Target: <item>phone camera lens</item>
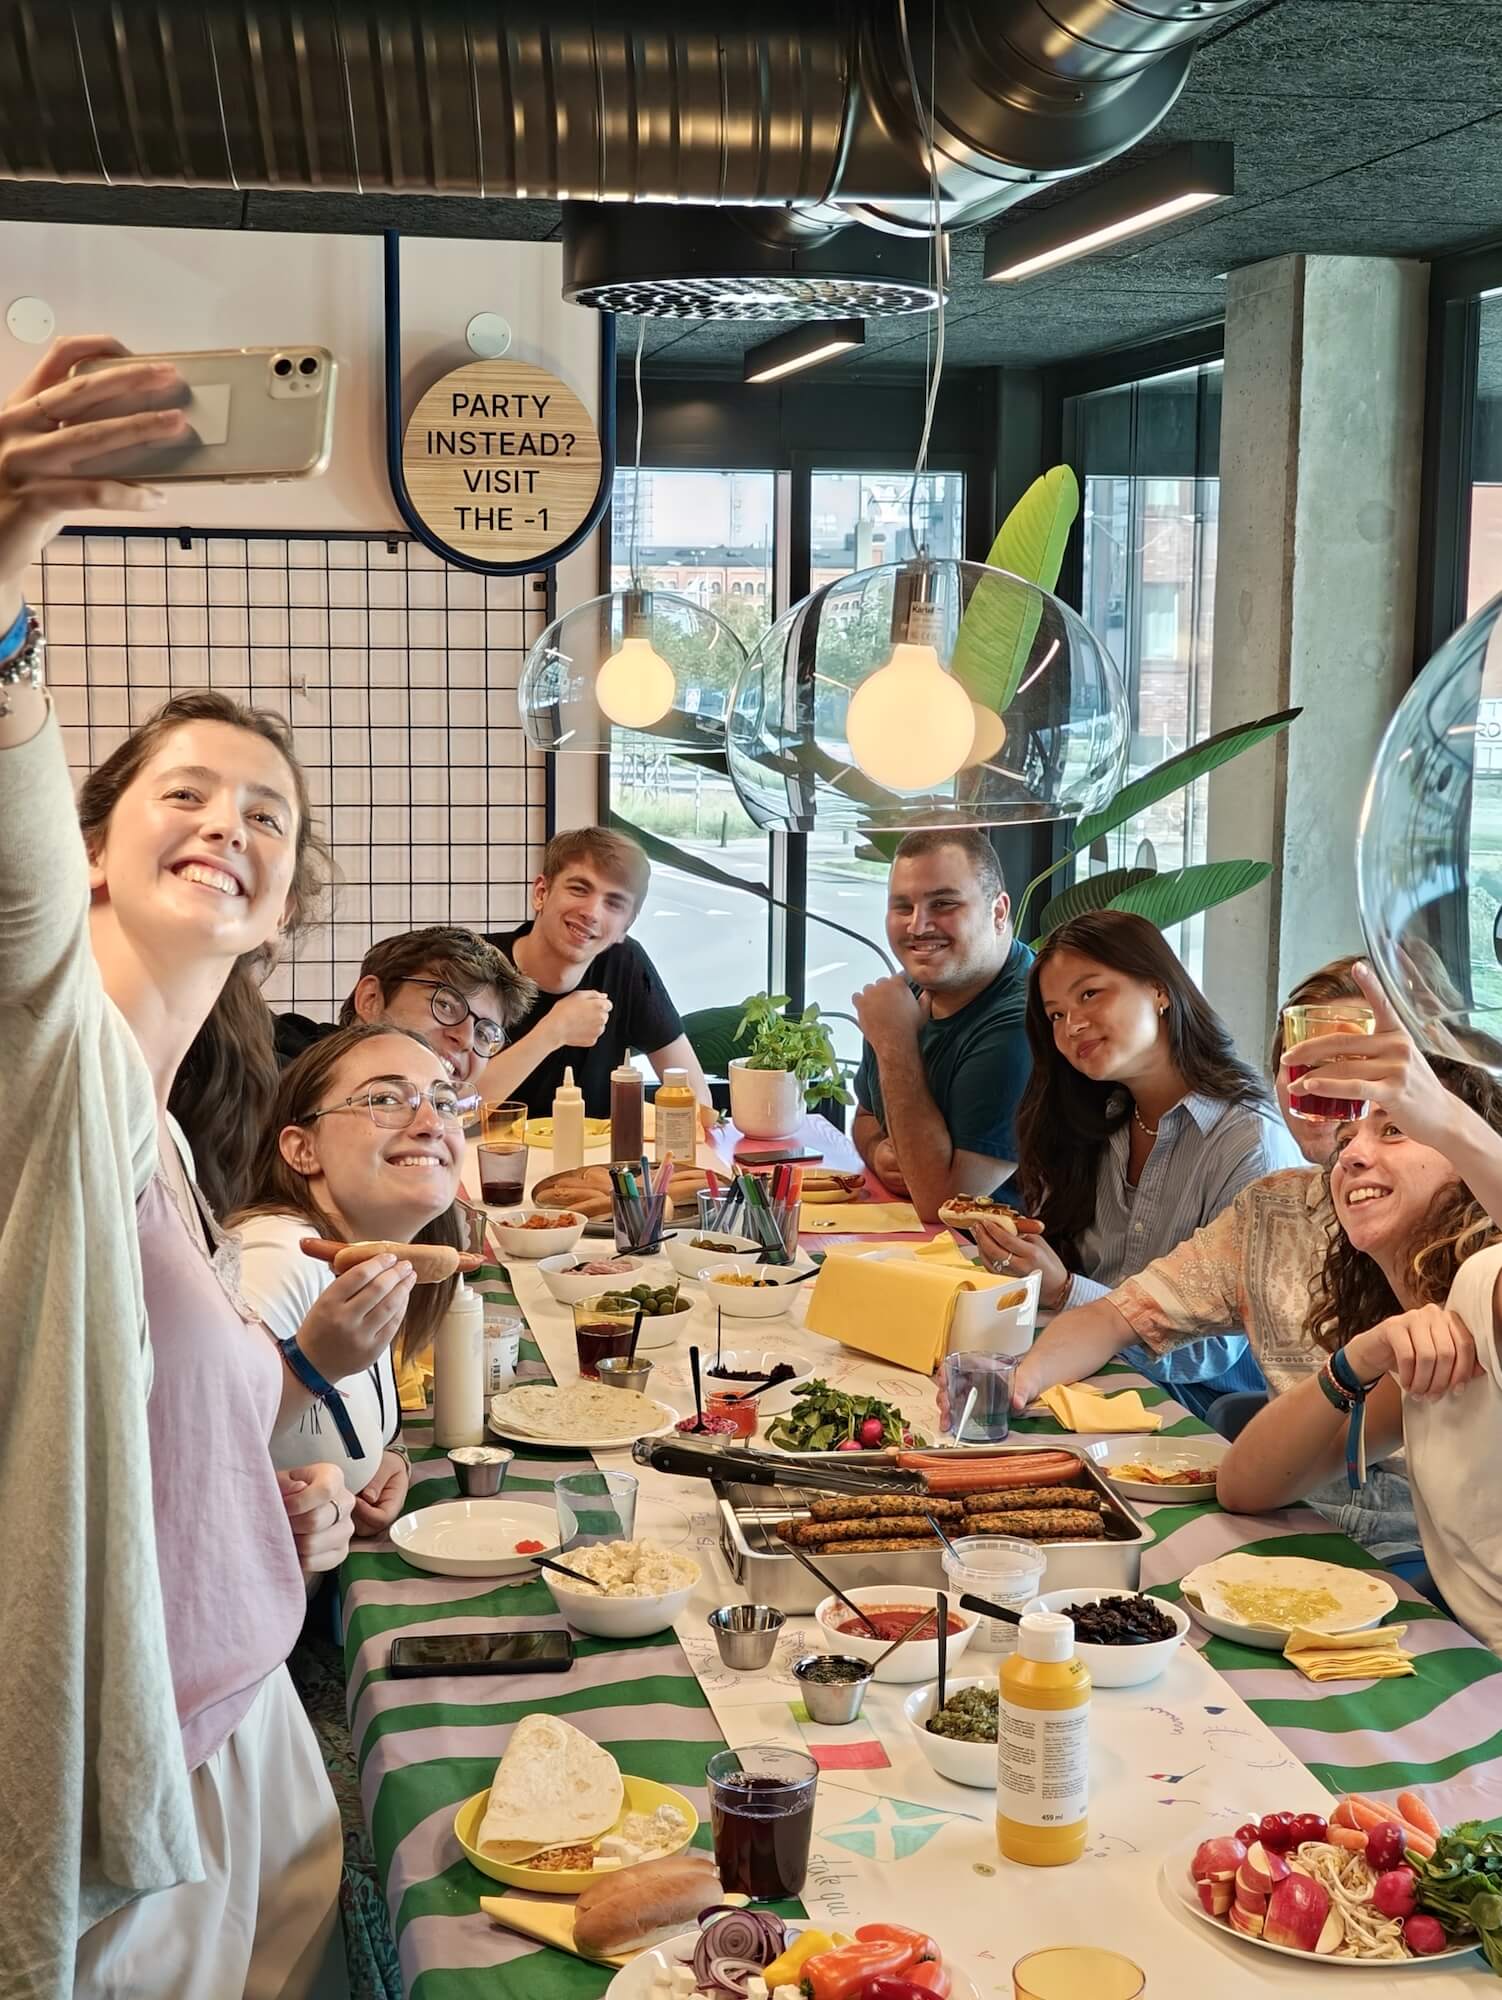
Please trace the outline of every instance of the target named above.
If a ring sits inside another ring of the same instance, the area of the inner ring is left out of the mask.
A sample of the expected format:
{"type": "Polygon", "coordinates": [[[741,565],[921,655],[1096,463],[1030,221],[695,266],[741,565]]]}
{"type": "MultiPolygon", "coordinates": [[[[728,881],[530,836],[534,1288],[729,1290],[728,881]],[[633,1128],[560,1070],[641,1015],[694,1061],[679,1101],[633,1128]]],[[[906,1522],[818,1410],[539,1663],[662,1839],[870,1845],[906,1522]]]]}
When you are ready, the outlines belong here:
{"type": "Polygon", "coordinates": [[[300,372],[305,376],[311,376],[317,372],[319,364],[317,358],[313,356],[305,355],[301,359],[299,363],[300,372]]]}
{"type": "Polygon", "coordinates": [[[283,356],[278,356],[273,363],[274,373],[280,377],[288,377],[292,372],[292,363],[289,357],[283,356]]]}

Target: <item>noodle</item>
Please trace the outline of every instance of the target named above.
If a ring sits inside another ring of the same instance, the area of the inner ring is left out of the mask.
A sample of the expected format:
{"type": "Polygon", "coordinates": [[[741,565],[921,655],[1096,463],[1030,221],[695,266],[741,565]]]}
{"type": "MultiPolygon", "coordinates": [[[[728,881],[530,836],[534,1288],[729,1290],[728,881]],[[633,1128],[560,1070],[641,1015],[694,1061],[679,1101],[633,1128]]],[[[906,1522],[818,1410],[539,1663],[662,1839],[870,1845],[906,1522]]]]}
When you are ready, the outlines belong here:
{"type": "Polygon", "coordinates": [[[1303,1843],[1289,1858],[1291,1867],[1323,1884],[1345,1924],[1345,1939],[1331,1957],[1402,1961],[1410,1955],[1402,1940],[1402,1925],[1400,1919],[1383,1917],[1370,1901],[1377,1876],[1360,1853],[1320,1842],[1303,1843]]]}

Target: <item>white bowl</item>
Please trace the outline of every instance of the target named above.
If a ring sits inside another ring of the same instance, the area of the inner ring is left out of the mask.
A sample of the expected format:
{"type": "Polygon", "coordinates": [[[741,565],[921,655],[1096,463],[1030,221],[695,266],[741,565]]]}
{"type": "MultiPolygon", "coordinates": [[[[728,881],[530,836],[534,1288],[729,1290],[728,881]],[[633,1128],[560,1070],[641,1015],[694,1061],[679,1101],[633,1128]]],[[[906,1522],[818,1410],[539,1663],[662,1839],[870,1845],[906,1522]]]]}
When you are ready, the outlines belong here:
{"type": "MultiPolygon", "coordinates": [[[[543,1572],[559,1610],[571,1626],[584,1634],[609,1638],[637,1638],[668,1630],[687,1605],[700,1579],[698,1566],[692,1581],[670,1592],[650,1597],[607,1597],[577,1590],[567,1579],[551,1571],[543,1572]]],[[[566,1552],[559,1560],[568,1561],[566,1552]]]]}
{"type": "MultiPolygon", "coordinates": [[[[993,1789],[997,1781],[998,1755],[996,1744],[964,1742],[933,1734],[925,1725],[937,1708],[937,1681],[918,1688],[904,1700],[903,1709],[909,1727],[930,1764],[939,1774],[958,1783],[980,1789],[993,1789]]],[[[997,1688],[996,1674],[947,1679],[946,1697],[969,1688],[997,1688]]]]}
{"type": "MultiPolygon", "coordinates": [[[[814,1372],[814,1365],[801,1355],[762,1349],[738,1348],[724,1350],[718,1358],[722,1367],[744,1372],[754,1370],[758,1376],[770,1373],[774,1367],[787,1362],[797,1371],[794,1376],[763,1392],[757,1397],[756,1406],[762,1417],[788,1413],[814,1372]]],[[[714,1369],[704,1369],[702,1380],[706,1399],[712,1394],[740,1394],[751,1386],[749,1382],[727,1379],[723,1373],[714,1369]]]]}
{"type": "Polygon", "coordinates": [[[1084,1449],[1118,1491],[1126,1497],[1156,1505],[1192,1504],[1215,1498],[1217,1466],[1230,1447],[1229,1440],[1214,1435],[1202,1437],[1134,1437],[1092,1441],[1084,1449]],[[1157,1484],[1118,1476],[1118,1468],[1127,1464],[1172,1465],[1178,1462],[1204,1467],[1204,1478],[1195,1484],[1157,1484]]]}
{"type": "MultiPolygon", "coordinates": [[[[1152,1600],[1174,1622],[1175,1633],[1165,1640],[1143,1644],[1114,1646],[1076,1642],[1078,1656],[1088,1669],[1095,1687],[1120,1688],[1140,1686],[1155,1679],[1165,1670],[1191,1628],[1188,1616],[1176,1605],[1156,1598],[1152,1600]]],[[[1107,1598],[1142,1594],[1116,1585],[1065,1589],[1041,1595],[1028,1605],[1027,1610],[1070,1613],[1074,1607],[1107,1598]]]]}
{"type": "MultiPolygon", "coordinates": [[[[550,1294],[559,1303],[570,1305],[599,1294],[601,1290],[610,1288],[613,1279],[599,1274],[583,1275],[579,1268],[583,1263],[605,1260],[581,1257],[574,1251],[542,1259],[538,1268],[550,1294]]],[[[617,1274],[617,1280],[624,1289],[643,1280],[641,1274],[647,1267],[647,1259],[630,1258],[634,1270],[617,1274]]]]}
{"type": "Polygon", "coordinates": [[[731,1253],[693,1248],[693,1238],[707,1236],[714,1241],[734,1246],[735,1254],[757,1253],[758,1246],[750,1239],[734,1233],[702,1230],[685,1224],[677,1233],[664,1238],[663,1251],[675,1271],[685,1278],[696,1278],[703,1267],[716,1264],[723,1260],[727,1268],[736,1267],[731,1253]]]}
{"type": "Polygon", "coordinates": [[[702,1267],[698,1274],[705,1287],[705,1295],[712,1308],[721,1308],[727,1316],[749,1319],[773,1319],[789,1311],[796,1295],[787,1295],[785,1289],[791,1279],[812,1268],[811,1262],[783,1267],[768,1266],[734,1260],[739,1267],[734,1275],[749,1275],[773,1281],[766,1288],[726,1284],[722,1280],[728,1272],[702,1267]]]}
{"type": "Polygon", "coordinates": [[[694,1301],[685,1295],[681,1297],[678,1310],[670,1315],[643,1316],[638,1334],[637,1348],[657,1350],[671,1346],[686,1328],[692,1315],[694,1301]]]}
{"type": "Polygon", "coordinates": [[[490,1220],[490,1231],[503,1256],[538,1261],[572,1250],[583,1234],[586,1218],[577,1211],[548,1209],[526,1206],[493,1213],[490,1220]],[[548,1216],[557,1218],[556,1226],[545,1228],[526,1228],[518,1226],[525,1217],[548,1216]]]}
{"type": "MultiPolygon", "coordinates": [[[[892,1641],[876,1640],[859,1628],[854,1632],[843,1631],[838,1621],[853,1617],[842,1600],[831,1595],[820,1601],[814,1616],[829,1650],[873,1663],[892,1641]]],[[[875,1669],[874,1678],[881,1683],[906,1684],[937,1679],[938,1647],[936,1636],[912,1638],[875,1669]]],[[[934,1604],[939,1593],[930,1588],[899,1586],[856,1587],[846,1594],[866,1612],[913,1606],[915,1619],[921,1609],[934,1604]]],[[[951,1597],[950,1613],[962,1621],[962,1629],[948,1635],[948,1662],[953,1663],[970,1643],[979,1622],[978,1615],[961,1610],[951,1597]]]]}

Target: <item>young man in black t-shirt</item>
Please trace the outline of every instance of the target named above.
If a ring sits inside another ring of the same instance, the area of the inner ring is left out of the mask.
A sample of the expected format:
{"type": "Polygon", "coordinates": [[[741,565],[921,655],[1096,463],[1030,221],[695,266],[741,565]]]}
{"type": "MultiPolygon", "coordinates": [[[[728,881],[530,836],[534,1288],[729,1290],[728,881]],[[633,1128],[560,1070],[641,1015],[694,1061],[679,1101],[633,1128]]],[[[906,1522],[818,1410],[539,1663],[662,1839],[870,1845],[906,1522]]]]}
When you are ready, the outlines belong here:
{"type": "Polygon", "coordinates": [[[488,936],[539,989],[530,1010],[515,1024],[509,1046],[487,1066],[482,1085],[486,1095],[524,1099],[532,1115],[547,1116],[566,1067],[571,1067],[589,1116],[608,1116],[611,1070],[628,1062],[633,1050],[645,1053],[659,1079],[670,1066],[685,1070],[706,1123],[712,1120],[709,1087],[669,995],[646,952],[626,935],[645,897],[651,873],[647,859],[635,842],[606,828],[592,827],[562,832],[548,843],[532,892],[533,921],[513,931],[488,936]]]}

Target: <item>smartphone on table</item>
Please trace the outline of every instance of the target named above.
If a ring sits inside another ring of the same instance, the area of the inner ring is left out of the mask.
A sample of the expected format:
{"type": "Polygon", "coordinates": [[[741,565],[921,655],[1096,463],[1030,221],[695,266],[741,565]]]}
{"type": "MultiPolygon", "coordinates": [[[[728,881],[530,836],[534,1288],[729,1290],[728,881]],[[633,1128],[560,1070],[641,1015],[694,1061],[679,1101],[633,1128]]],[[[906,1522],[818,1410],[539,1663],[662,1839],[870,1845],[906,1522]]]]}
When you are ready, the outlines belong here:
{"type": "Polygon", "coordinates": [[[754,1151],[738,1150],[734,1157],[736,1167],[815,1162],[822,1160],[823,1154],[815,1149],[793,1147],[754,1151]]]}
{"type": "Polygon", "coordinates": [[[572,1635],[555,1629],[507,1633],[407,1634],[396,1636],[390,1647],[388,1665],[392,1678],[410,1678],[427,1676],[566,1673],[575,1662],[572,1635]]]}
{"type": "MultiPolygon", "coordinates": [[[[129,363],[171,363],[179,378],[153,399],[157,408],[184,410],[191,428],[181,440],[167,445],[138,446],[103,455],[76,468],[81,474],[125,480],[245,483],[310,477],[325,470],[330,456],[337,362],[327,348],[308,343],[274,347],[97,357],[79,364],[75,374],[98,374],[129,363]]],[[[90,414],[101,419],[116,413],[106,406],[90,414]]]]}

